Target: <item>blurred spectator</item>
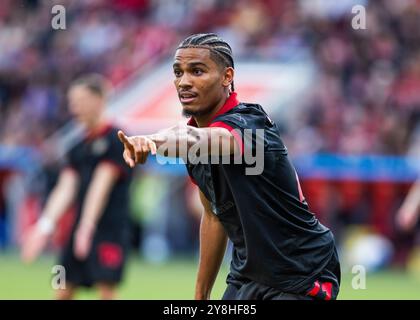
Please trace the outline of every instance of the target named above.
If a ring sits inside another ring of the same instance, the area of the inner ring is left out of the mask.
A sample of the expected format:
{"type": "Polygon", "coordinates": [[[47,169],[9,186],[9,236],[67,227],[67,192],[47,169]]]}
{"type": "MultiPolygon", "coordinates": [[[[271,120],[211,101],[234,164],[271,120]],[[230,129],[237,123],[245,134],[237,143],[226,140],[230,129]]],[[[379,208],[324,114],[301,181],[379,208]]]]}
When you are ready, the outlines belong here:
{"type": "Polygon", "coordinates": [[[4,187],[10,174],[11,173],[6,170],[1,170],[0,168],[0,250],[5,249],[8,242],[8,229],[5,227],[7,226],[8,212],[6,205],[5,191],[5,187],[4,187]]]}
{"type": "Polygon", "coordinates": [[[0,10],[0,79],[0,109],[1,121],[0,143],[39,145],[42,140],[71,118],[65,107],[65,89],[71,81],[82,73],[95,71],[107,74],[114,83],[121,82],[151,60],[159,58],[174,41],[175,33],[169,28],[150,21],[145,15],[149,7],[149,0],[81,1],[59,1],[66,8],[66,30],[53,30],[51,26],[51,9],[54,3],[43,1],[13,1],[7,0],[2,2],[0,10]],[[19,132],[6,130],[19,127],[19,132]]]}
{"type": "Polygon", "coordinates": [[[104,115],[108,90],[107,80],[99,75],[91,74],[77,80],[70,86],[68,94],[69,108],[74,118],[84,129],[86,133],[82,140],[68,152],[66,164],[60,171],[58,181],[49,195],[41,215],[25,237],[22,249],[22,257],[25,262],[33,262],[47,245],[61,219],[73,205],[76,209],[76,218],[72,224],[71,231],[59,259],[59,264],[65,268],[65,287],[55,291],[56,299],[73,299],[76,291],[81,287],[96,287],[99,291],[101,299],[114,299],[117,288],[123,277],[128,249],[130,227],[128,201],[132,171],[125,165],[121,156],[122,149],[118,141],[116,129],[104,115]]]}

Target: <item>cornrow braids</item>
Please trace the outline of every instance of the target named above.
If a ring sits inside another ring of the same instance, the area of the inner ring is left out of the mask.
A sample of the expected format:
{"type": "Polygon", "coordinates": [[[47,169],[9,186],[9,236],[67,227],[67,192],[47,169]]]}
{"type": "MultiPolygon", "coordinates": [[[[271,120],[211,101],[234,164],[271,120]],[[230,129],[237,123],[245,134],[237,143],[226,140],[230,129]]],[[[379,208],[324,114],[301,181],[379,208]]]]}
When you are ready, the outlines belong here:
{"type": "MultiPolygon", "coordinates": [[[[234,68],[234,64],[232,50],[229,44],[217,35],[213,33],[201,33],[199,34],[195,34],[188,37],[177,47],[177,49],[188,48],[202,48],[209,49],[212,57],[215,61],[219,63],[225,67],[230,67],[234,68]]],[[[231,90],[234,91],[234,84],[232,80],[231,86],[231,90]]]]}

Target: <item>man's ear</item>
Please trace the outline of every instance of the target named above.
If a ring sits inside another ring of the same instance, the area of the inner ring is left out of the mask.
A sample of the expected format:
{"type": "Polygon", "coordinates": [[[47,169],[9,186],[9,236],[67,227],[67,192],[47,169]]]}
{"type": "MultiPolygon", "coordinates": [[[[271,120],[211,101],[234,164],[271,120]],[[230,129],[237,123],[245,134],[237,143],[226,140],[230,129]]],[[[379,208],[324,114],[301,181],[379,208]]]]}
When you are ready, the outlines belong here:
{"type": "Polygon", "coordinates": [[[224,87],[229,87],[233,81],[234,75],[234,69],[231,67],[227,67],[225,70],[224,76],[223,83],[222,83],[224,87]]]}

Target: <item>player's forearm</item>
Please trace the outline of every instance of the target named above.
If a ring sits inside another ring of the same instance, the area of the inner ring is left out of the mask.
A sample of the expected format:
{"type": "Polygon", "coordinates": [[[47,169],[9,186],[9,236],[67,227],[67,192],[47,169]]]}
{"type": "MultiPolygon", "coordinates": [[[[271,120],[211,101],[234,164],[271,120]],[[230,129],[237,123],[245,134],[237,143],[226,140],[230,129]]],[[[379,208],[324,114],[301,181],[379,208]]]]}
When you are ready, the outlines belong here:
{"type": "Polygon", "coordinates": [[[155,143],[157,148],[157,152],[161,155],[169,157],[186,157],[189,149],[200,141],[200,136],[199,138],[200,131],[193,127],[189,126],[175,126],[170,128],[159,131],[158,133],[147,136],[150,139],[155,143]]]}
{"type": "Polygon", "coordinates": [[[420,180],[417,180],[413,186],[411,187],[410,191],[405,200],[402,207],[409,211],[417,214],[420,209],[420,180]]]}
{"type": "Polygon", "coordinates": [[[211,217],[209,214],[204,214],[201,222],[200,231],[200,258],[196,286],[195,299],[209,299],[215,281],[221,265],[226,248],[227,241],[227,237],[222,225],[216,216],[211,217]]]}
{"type": "Polygon", "coordinates": [[[43,211],[42,217],[40,221],[42,228],[47,229],[46,232],[51,232],[59,218],[65,213],[72,204],[76,196],[78,185],[78,176],[72,171],[66,168],[60,175],[57,184],[52,191],[49,196],[43,211]]]}
{"type": "Polygon", "coordinates": [[[86,195],[84,204],[82,208],[82,218],[79,224],[81,226],[88,227],[92,229],[95,229],[98,221],[102,215],[106,204],[109,197],[100,195],[98,192],[91,192],[86,195]]]}
{"type": "Polygon", "coordinates": [[[50,195],[48,199],[42,215],[44,218],[48,218],[51,222],[55,224],[71,205],[73,203],[75,196],[75,192],[71,190],[67,190],[63,187],[57,186],[50,195]]]}
{"type": "Polygon", "coordinates": [[[234,153],[236,146],[232,135],[227,130],[219,128],[197,128],[190,126],[175,126],[161,131],[155,134],[147,136],[150,139],[156,144],[158,153],[165,156],[186,158],[192,146],[196,150],[203,156],[214,153],[218,155],[228,155],[234,153]]]}

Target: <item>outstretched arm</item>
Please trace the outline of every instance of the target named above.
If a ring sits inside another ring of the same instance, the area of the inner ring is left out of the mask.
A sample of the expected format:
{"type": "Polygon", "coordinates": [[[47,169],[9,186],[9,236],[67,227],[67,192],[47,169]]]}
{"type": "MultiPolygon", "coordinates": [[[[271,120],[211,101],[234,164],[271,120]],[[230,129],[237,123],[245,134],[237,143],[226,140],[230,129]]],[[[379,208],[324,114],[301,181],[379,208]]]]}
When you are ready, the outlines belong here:
{"type": "Polygon", "coordinates": [[[60,175],[56,185],[49,196],[43,213],[37,223],[33,226],[24,240],[22,248],[22,258],[24,262],[31,262],[35,260],[47,244],[49,237],[53,231],[56,223],[71,205],[75,199],[78,187],[79,180],[77,174],[71,169],[64,169],[60,175]]]}
{"type": "Polygon", "coordinates": [[[200,257],[195,292],[195,299],[200,300],[205,300],[210,299],[210,295],[226,250],[227,236],[221,223],[216,215],[212,212],[210,204],[204,195],[200,192],[200,198],[204,207],[204,212],[202,216],[200,228],[200,257]]]}
{"type": "Polygon", "coordinates": [[[187,158],[189,152],[192,147],[196,150],[200,151],[202,155],[217,155],[221,156],[233,154],[240,151],[238,144],[230,131],[224,128],[215,127],[197,128],[190,126],[175,126],[151,135],[141,136],[134,136],[128,137],[121,131],[118,132],[119,139],[124,145],[124,150],[123,157],[127,164],[132,167],[139,163],[141,164],[145,163],[149,152],[153,154],[159,153],[164,156],[187,158]]]}

